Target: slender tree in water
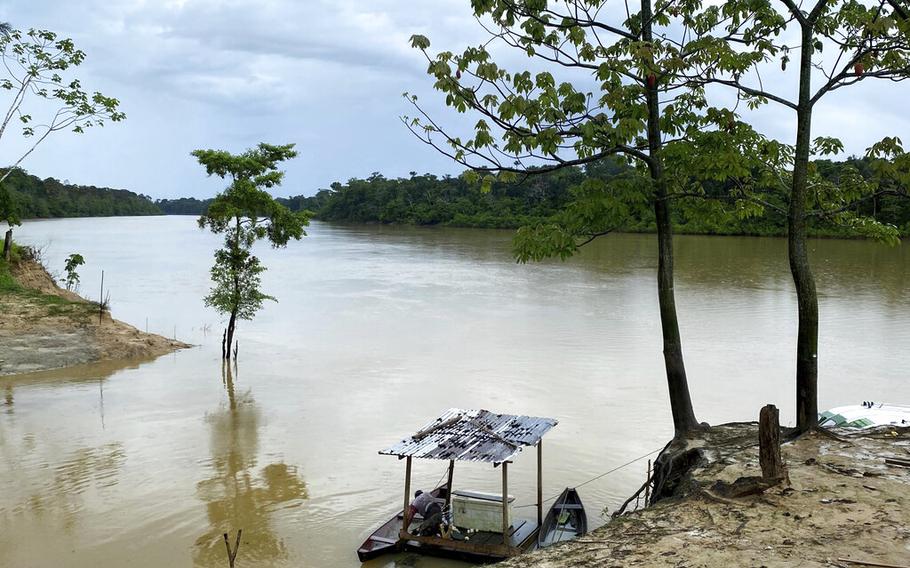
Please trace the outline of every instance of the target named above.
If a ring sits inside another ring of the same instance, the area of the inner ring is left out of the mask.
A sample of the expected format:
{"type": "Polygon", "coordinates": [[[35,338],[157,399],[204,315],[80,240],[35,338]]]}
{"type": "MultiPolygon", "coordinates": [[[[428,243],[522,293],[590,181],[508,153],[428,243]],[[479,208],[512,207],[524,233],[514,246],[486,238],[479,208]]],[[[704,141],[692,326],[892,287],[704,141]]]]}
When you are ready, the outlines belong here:
{"type": "Polygon", "coordinates": [[[692,146],[696,141],[713,180],[721,182],[750,171],[744,161],[755,157],[746,141],[756,139],[749,129],[728,128],[735,116],[732,112],[708,107],[703,90],[678,82],[677,75],[689,65],[689,54],[682,49],[686,36],[678,22],[694,8],[690,2],[677,6],[664,0],[641,0],[637,6],[604,0],[537,1],[471,0],[474,12],[491,36],[491,41],[458,54],[446,51],[431,56],[427,37],[413,36],[412,45],[426,55],[435,88],[446,95],[446,104],[459,112],[472,111],[480,116],[470,136],[461,137],[430,116],[413,96],[405,95],[418,111],[417,118],[404,117],[406,124],[421,140],[482,176],[488,187],[494,180],[509,181],[572,166],[596,167],[619,156],[638,166],[634,174],[614,184],[588,179],[577,188],[574,201],[552,221],[520,229],[514,243],[519,261],[572,256],[583,245],[624,225],[632,217],[649,210],[657,230],[658,257],[657,286],[665,367],[673,424],[678,436],[698,428],[690,395],[675,300],[671,202],[691,181],[690,171],[680,171],[690,161],[692,146]],[[498,42],[536,61],[537,72],[511,72],[496,64],[489,46],[498,42]],[[670,156],[676,169],[668,169],[670,156]],[[667,38],[678,34],[678,42],[667,38]]]}
{"type": "Polygon", "coordinates": [[[238,156],[222,150],[196,150],[191,154],[205,167],[208,174],[231,180],[230,185],[218,195],[198,221],[199,226],[224,236],[224,246],[215,252],[215,262],[211,270],[211,277],[214,285],[204,302],[228,317],[222,358],[230,360],[237,320],[251,320],[266,300],[278,301],[260,290],[260,274],[266,269],[252,252],[253,245],[260,240],[266,240],[275,248],[285,247],[291,239],[299,240],[306,234],[303,228],[309,224],[309,214],[305,212],[292,212],[274,199],[267,190],[280,184],[284,175],[278,168],[278,164],[297,155],[293,145],[271,145],[262,143],[238,156]]]}

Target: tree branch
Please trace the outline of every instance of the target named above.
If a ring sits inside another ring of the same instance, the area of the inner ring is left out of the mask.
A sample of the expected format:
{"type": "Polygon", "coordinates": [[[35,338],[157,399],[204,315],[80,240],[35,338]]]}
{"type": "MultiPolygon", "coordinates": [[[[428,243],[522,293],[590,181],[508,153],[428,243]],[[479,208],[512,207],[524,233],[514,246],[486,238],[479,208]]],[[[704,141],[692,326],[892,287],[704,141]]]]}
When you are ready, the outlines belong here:
{"type": "Polygon", "coordinates": [[[802,12],[800,8],[791,0],[781,0],[791,13],[797,20],[801,26],[807,26],[809,22],[806,17],[802,12]]]}

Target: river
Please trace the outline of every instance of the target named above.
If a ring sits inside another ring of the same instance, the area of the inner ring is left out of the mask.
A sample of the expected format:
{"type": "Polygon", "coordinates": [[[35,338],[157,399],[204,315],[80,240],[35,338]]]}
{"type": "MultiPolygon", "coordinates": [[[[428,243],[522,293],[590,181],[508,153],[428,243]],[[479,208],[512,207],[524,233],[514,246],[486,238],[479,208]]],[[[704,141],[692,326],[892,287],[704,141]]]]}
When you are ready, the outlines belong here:
{"type": "MultiPolygon", "coordinates": [[[[654,236],[617,234],[597,241],[568,262],[518,265],[510,257],[509,231],[312,224],[308,237],[284,250],[257,249],[269,270],[263,275],[264,291],[277,297],[252,321],[238,324],[239,366],[227,377],[219,361],[222,318],[202,304],[217,237],[198,230],[192,217],[30,220],[15,232],[19,241],[43,246],[46,264],[59,272],[68,253],[82,253],[82,294],[97,299],[102,269],[116,319],[199,346],[152,361],[107,363],[0,380],[0,567],[54,566],[227,567],[222,532],[244,530],[236,566],[358,566],[355,548],[401,504],[404,463],[377,453],[451,406],[557,418],[560,424],[547,436],[544,466],[545,495],[555,494],[661,447],[673,433],[664,379],[656,296],[654,236]]],[[[682,236],[677,239],[677,301],[693,399],[699,419],[713,423],[755,420],[762,404],[776,403],[786,424],[794,421],[796,306],[782,239],[682,236]]],[[[821,304],[820,408],[877,400],[910,403],[910,251],[867,242],[820,240],[811,245],[821,304]]],[[[593,524],[603,523],[602,509],[613,510],[645,480],[646,462],[641,461],[579,488],[593,524]]],[[[511,466],[510,490],[521,506],[535,500],[536,460],[529,451],[511,466]]],[[[500,476],[488,465],[466,464],[455,469],[456,487],[497,491],[500,476]]],[[[443,463],[416,461],[415,486],[429,488],[443,475],[443,463]]],[[[407,559],[421,567],[449,566],[440,560],[407,559]]],[[[395,556],[370,565],[393,566],[395,556]]],[[[533,518],[533,507],[518,512],[533,518]]]]}

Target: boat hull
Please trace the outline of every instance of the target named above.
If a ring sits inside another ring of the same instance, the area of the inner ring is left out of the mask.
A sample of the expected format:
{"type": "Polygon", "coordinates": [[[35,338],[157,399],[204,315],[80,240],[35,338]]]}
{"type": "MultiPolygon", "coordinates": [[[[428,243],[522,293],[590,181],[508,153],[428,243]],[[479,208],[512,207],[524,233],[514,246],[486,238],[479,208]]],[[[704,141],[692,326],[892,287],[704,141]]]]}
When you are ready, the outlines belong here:
{"type": "MultiPolygon", "coordinates": [[[[396,514],[376,530],[362,543],[357,552],[360,561],[365,562],[386,554],[392,553],[402,550],[403,544],[398,537],[403,525],[403,511],[396,514]]],[[[434,498],[443,499],[448,495],[448,487],[444,485],[430,491],[434,498]]]]}
{"type": "MultiPolygon", "coordinates": [[[[362,563],[390,553],[406,551],[424,555],[454,559],[477,563],[487,563],[500,561],[531,549],[537,544],[537,523],[525,520],[516,520],[510,528],[506,543],[501,533],[482,531],[471,533],[468,540],[455,540],[432,536],[422,536],[410,535],[404,539],[399,538],[402,525],[402,514],[398,513],[370,535],[358,550],[358,557],[362,563]]],[[[443,486],[431,492],[436,498],[443,499],[447,496],[447,488],[443,486]]]]}
{"type": "Polygon", "coordinates": [[[883,403],[865,402],[860,405],[845,406],[834,408],[819,414],[819,425],[823,427],[866,428],[885,426],[910,426],[910,406],[883,403]]]}
{"type": "Polygon", "coordinates": [[[537,544],[540,549],[556,543],[577,538],[587,532],[587,519],[585,510],[577,491],[573,488],[566,488],[553,504],[547,514],[539,531],[537,544]]]}

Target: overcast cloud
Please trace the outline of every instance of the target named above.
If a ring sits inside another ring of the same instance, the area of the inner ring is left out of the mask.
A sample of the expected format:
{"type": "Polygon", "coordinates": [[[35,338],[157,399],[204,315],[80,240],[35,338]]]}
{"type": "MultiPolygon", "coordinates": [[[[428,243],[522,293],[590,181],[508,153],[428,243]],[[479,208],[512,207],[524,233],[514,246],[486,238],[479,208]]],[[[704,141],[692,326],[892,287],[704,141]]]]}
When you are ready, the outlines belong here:
{"type": "MultiPolygon", "coordinates": [[[[225,148],[236,152],[260,142],[296,142],[302,155],[288,165],[286,183],[276,194],[311,194],[333,182],[380,172],[393,178],[410,172],[457,173],[461,169],[416,140],[398,120],[411,110],[400,93],[415,93],[450,124],[474,124],[476,117],[455,115],[441,106],[421,55],[409,47],[408,38],[416,32],[431,37],[434,49],[459,50],[486,37],[472,17],[469,0],[98,0],[81,1],[20,0],[0,4],[0,17],[19,29],[45,28],[73,38],[88,56],[78,73],[86,87],[119,98],[129,119],[79,136],[62,134],[48,140],[23,166],[34,174],[78,183],[122,187],[157,197],[212,196],[224,182],[207,179],[188,153],[197,148],[225,148]]],[[[910,86],[879,83],[843,90],[817,109],[814,135],[838,135],[845,141],[848,153],[859,153],[883,135],[898,135],[910,142],[907,102],[910,86]]],[[[758,126],[767,134],[791,143],[794,129],[790,111],[770,107],[757,114],[758,126]]],[[[13,144],[4,141],[2,162],[12,162],[13,144]]]]}

